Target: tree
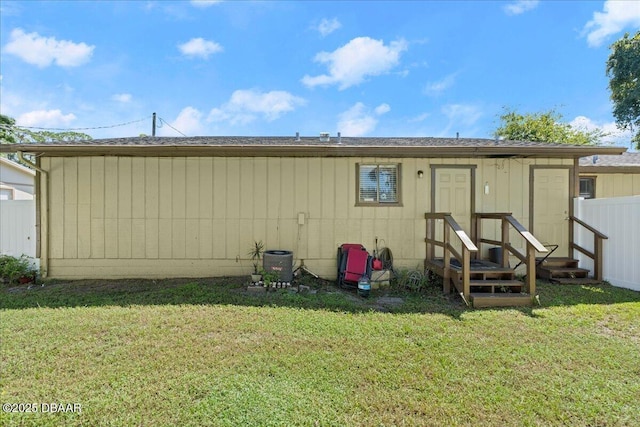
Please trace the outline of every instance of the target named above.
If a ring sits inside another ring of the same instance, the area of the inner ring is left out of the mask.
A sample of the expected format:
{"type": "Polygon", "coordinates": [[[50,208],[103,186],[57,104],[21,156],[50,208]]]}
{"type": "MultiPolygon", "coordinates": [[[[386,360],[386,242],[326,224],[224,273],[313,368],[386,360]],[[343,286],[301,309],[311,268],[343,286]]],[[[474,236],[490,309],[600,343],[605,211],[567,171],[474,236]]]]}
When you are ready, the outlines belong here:
{"type": "Polygon", "coordinates": [[[551,143],[559,143],[579,145],[585,145],[596,144],[605,134],[599,129],[589,131],[575,129],[570,124],[562,122],[563,116],[553,109],[542,113],[533,113],[521,114],[506,107],[504,112],[500,117],[501,123],[494,133],[495,137],[503,137],[510,140],[527,141],[533,141],[551,143]]]}
{"type": "Polygon", "coordinates": [[[16,139],[13,133],[13,130],[15,125],[15,121],[13,118],[0,114],[0,143],[16,143],[16,139]]]}
{"type": "MultiPolygon", "coordinates": [[[[89,135],[84,133],[72,131],[55,132],[47,130],[33,131],[33,130],[15,125],[15,119],[5,115],[0,115],[0,143],[4,144],[27,143],[41,143],[53,141],[79,141],[90,140],[93,138],[89,135]]],[[[16,160],[16,155],[11,153],[6,156],[12,160],[16,160]]]]}
{"type": "Polygon", "coordinates": [[[75,141],[90,140],[93,138],[89,135],[84,133],[72,131],[55,132],[48,130],[35,131],[25,127],[17,126],[14,119],[5,115],[0,115],[0,143],[40,143],[54,141],[75,141]]]}
{"type": "Polygon", "coordinates": [[[640,30],[632,38],[627,34],[610,46],[611,52],[606,65],[606,72],[610,80],[609,86],[611,93],[611,99],[614,105],[613,112],[617,124],[621,129],[633,131],[634,125],[637,131],[632,139],[636,144],[636,148],[640,149],[640,105],[640,30]]]}

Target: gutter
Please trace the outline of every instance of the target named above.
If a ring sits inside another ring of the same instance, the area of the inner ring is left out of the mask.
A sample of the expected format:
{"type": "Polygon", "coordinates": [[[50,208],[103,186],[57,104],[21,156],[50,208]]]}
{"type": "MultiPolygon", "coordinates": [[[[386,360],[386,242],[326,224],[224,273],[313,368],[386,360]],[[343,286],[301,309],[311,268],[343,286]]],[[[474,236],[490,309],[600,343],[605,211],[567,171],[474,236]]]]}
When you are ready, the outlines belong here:
{"type": "Polygon", "coordinates": [[[22,164],[38,172],[36,176],[35,185],[36,217],[36,237],[37,241],[36,248],[36,257],[40,259],[40,273],[42,278],[46,278],[48,269],[49,259],[48,236],[49,232],[48,219],[48,172],[40,167],[36,164],[26,159],[22,151],[17,151],[18,158],[22,164]],[[44,211],[41,206],[45,207],[44,211]]]}
{"type": "MultiPolygon", "coordinates": [[[[595,154],[602,155],[619,155],[626,151],[624,147],[539,145],[534,146],[522,145],[406,145],[399,144],[377,145],[349,144],[343,140],[342,144],[264,144],[152,144],[145,145],[135,144],[73,144],[63,145],[41,144],[25,144],[26,152],[36,152],[49,156],[143,156],[160,157],[203,156],[236,157],[383,157],[394,158],[436,158],[443,157],[458,158],[462,157],[470,158],[519,157],[577,158],[595,154]]],[[[0,146],[0,152],[23,147],[8,147],[0,146]]]]}

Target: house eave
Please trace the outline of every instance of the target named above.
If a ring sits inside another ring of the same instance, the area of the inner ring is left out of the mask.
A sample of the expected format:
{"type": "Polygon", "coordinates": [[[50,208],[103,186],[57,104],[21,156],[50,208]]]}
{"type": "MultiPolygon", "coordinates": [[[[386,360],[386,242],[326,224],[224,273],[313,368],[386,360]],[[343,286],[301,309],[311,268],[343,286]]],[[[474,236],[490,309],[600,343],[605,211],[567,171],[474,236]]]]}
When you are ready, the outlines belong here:
{"type": "Polygon", "coordinates": [[[95,156],[185,157],[368,157],[403,158],[450,158],[463,157],[467,158],[516,157],[576,158],[598,154],[618,155],[627,150],[622,147],[581,146],[509,146],[496,144],[495,146],[468,146],[372,145],[320,144],[306,145],[302,144],[280,145],[208,144],[171,144],[119,145],[83,144],[74,143],[70,144],[0,144],[0,152],[23,152],[39,156],[60,157],[95,156]]]}
{"type": "Polygon", "coordinates": [[[630,166],[579,166],[579,174],[613,174],[617,173],[632,174],[640,174],[640,165],[636,166],[630,166]]]}

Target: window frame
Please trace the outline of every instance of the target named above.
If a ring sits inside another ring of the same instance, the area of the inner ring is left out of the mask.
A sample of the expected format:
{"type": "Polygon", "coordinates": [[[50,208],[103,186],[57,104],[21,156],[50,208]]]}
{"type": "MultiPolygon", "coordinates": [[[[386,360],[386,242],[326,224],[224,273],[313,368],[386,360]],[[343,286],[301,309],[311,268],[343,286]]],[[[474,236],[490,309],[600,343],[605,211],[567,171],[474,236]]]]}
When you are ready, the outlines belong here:
{"type": "Polygon", "coordinates": [[[402,207],[402,163],[380,162],[360,162],[356,164],[356,176],[355,197],[356,201],[355,206],[370,207],[402,207]],[[396,200],[392,202],[383,202],[379,200],[379,173],[376,179],[377,189],[378,192],[376,201],[367,201],[361,200],[360,187],[360,171],[362,166],[375,166],[378,170],[382,167],[395,167],[396,173],[396,200]]]}
{"type": "Polygon", "coordinates": [[[596,197],[596,176],[580,176],[579,179],[578,197],[582,197],[585,199],[595,199],[596,197]],[[590,197],[586,197],[582,192],[580,187],[582,182],[582,180],[590,180],[592,184],[592,192],[590,195],[590,197]]]}
{"type": "Polygon", "coordinates": [[[7,194],[9,198],[5,199],[0,198],[0,200],[10,201],[15,200],[15,189],[11,187],[3,185],[0,188],[1,189],[3,194],[7,194]]]}

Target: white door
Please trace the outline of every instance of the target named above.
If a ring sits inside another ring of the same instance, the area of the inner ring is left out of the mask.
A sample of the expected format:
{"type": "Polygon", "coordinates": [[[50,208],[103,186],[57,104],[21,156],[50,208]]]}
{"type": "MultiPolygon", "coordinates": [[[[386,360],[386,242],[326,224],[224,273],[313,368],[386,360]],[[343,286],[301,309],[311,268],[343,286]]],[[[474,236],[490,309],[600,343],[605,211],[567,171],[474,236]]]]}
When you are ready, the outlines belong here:
{"type": "Polygon", "coordinates": [[[554,251],[552,256],[567,256],[569,252],[568,244],[569,210],[569,169],[564,168],[560,169],[534,169],[533,202],[534,206],[533,213],[533,234],[542,244],[558,245],[558,249],[554,251]]]}
{"type": "MultiPolygon", "coordinates": [[[[471,229],[471,169],[467,168],[437,168],[435,174],[435,212],[450,212],[455,220],[470,237],[471,229]]],[[[443,236],[443,225],[441,219],[436,222],[436,239],[441,240],[443,236]]],[[[451,241],[455,249],[461,253],[461,246],[460,241],[451,233],[451,241]]],[[[436,251],[436,257],[442,256],[442,251],[439,247],[436,251]]]]}

